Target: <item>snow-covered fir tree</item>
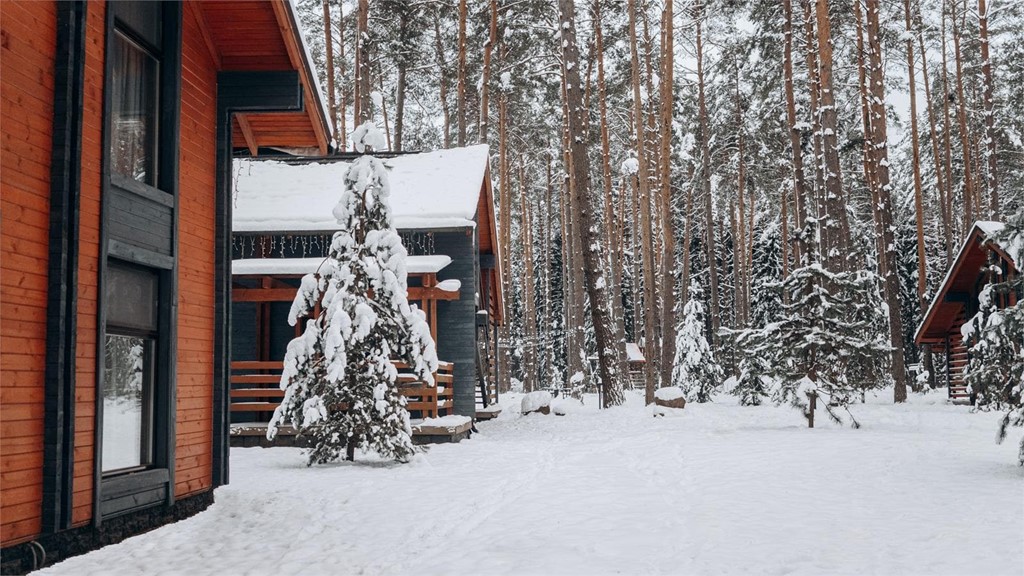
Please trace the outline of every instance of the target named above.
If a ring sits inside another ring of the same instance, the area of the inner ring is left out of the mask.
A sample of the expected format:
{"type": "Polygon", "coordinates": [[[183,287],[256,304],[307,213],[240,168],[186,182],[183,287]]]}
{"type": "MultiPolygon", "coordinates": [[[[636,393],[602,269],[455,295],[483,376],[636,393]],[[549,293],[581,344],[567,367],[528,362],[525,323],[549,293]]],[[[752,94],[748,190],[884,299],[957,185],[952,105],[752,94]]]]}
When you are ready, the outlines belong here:
{"type": "Polygon", "coordinates": [[[676,348],[675,361],[672,372],[672,385],[683,389],[689,400],[700,402],[710,401],[713,394],[724,378],[723,370],[716,360],[714,353],[704,333],[706,320],[702,289],[697,279],[692,279],[689,288],[687,302],[683,309],[683,316],[677,329],[675,344],[676,348]]]}
{"type": "Polygon", "coordinates": [[[777,222],[768,221],[754,242],[753,250],[751,300],[751,327],[762,327],[778,319],[781,313],[782,302],[780,284],[782,278],[781,245],[780,227],[777,222]]]}
{"type": "MultiPolygon", "coordinates": [[[[886,342],[886,334],[878,327],[885,326],[877,275],[869,271],[830,272],[821,265],[816,257],[817,223],[811,218],[801,235],[813,262],[792,271],[781,285],[789,300],[783,304],[783,318],[760,329],[745,331],[738,339],[738,348],[746,357],[747,366],[766,366],[775,385],[771,395],[777,403],[789,403],[807,413],[809,391],[824,399],[825,410],[834,421],[842,422],[836,408],[847,410],[848,405],[866,390],[882,387],[888,383],[886,375],[891,349],[886,342]]],[[[850,416],[855,427],[860,425],[850,416]]]]}
{"type": "MultiPolygon", "coordinates": [[[[267,438],[274,438],[278,426],[290,420],[311,443],[308,455],[309,465],[337,460],[344,454],[351,460],[356,449],[374,451],[386,458],[405,461],[414,453],[409,415],[396,386],[397,371],[391,360],[401,360],[422,379],[432,385],[438,359],[424,313],[407,302],[406,252],[392,223],[387,170],[382,161],[366,153],[355,160],[344,178],[342,196],[333,211],[341,229],[333,237],[330,253],[317,275],[306,275],[290,311],[289,322],[293,325],[316,311],[318,301],[321,310],[306,321],[304,333],[289,344],[284,362],[281,386],[286,393],[269,426],[267,438]]],[[[384,148],[383,136],[369,121],[358,128],[353,135],[357,151],[384,148]]]]}
{"type": "MultiPolygon", "coordinates": [[[[980,310],[963,328],[964,336],[971,342],[970,357],[964,376],[978,407],[983,410],[1005,410],[997,437],[999,443],[1005,438],[1010,426],[1024,426],[1024,300],[1018,296],[1024,292],[1024,275],[1017,274],[1013,279],[1005,279],[1004,270],[996,264],[991,264],[994,277],[1004,281],[987,284],[980,293],[980,310]],[[1010,306],[1010,295],[1018,294],[1017,302],[1010,306]]],[[[993,234],[992,238],[1019,267],[1024,258],[1024,209],[1007,221],[1003,229],[993,234]]],[[[1024,438],[1022,438],[1018,458],[1020,464],[1024,466],[1024,438]]]]}

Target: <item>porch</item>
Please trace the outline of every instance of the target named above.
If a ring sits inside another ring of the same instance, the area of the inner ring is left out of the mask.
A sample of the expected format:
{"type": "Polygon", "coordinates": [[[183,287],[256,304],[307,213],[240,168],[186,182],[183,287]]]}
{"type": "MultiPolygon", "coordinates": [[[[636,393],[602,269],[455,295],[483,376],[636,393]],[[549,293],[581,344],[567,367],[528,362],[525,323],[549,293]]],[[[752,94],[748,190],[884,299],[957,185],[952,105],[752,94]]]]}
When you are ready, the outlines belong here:
{"type": "MultiPolygon", "coordinates": [[[[282,361],[232,361],[230,382],[231,446],[241,446],[301,445],[301,439],[297,438],[297,430],[291,425],[281,427],[274,442],[266,440],[266,431],[274,411],[280,404],[285,394],[280,385],[283,366],[282,361]]],[[[393,362],[398,371],[398,392],[407,400],[407,408],[415,425],[425,421],[425,426],[414,426],[414,441],[457,441],[468,436],[470,425],[459,425],[450,431],[430,424],[436,419],[453,414],[453,364],[439,361],[438,370],[433,374],[434,384],[430,385],[416,376],[403,362],[393,362]]],[[[348,406],[342,405],[338,409],[345,410],[348,406]]]]}

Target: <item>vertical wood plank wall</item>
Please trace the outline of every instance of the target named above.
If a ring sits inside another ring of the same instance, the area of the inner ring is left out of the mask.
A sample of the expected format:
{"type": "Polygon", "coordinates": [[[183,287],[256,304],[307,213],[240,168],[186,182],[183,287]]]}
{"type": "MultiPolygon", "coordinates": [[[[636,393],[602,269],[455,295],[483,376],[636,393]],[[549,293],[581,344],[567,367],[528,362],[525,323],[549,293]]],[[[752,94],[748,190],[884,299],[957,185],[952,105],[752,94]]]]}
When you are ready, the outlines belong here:
{"type": "MultiPolygon", "coordinates": [[[[0,542],[5,547],[37,537],[41,531],[44,378],[50,174],[57,8],[54,2],[4,2],[0,2],[0,52],[4,65],[4,80],[0,85],[3,118],[0,166],[3,257],[0,261],[0,369],[0,471],[3,493],[0,505],[0,542]]],[[[216,145],[216,70],[189,3],[183,18],[183,54],[180,159],[180,216],[176,454],[176,497],[181,498],[212,488],[212,399],[214,316],[214,201],[216,145]]],[[[87,525],[92,519],[98,281],[102,162],[105,5],[93,1],[88,6],[84,89],[76,364],[73,525],[87,525]]]]}
{"type": "Polygon", "coordinates": [[[216,124],[216,69],[191,10],[197,9],[193,3],[186,3],[182,21],[182,59],[179,202],[179,265],[176,452],[175,495],[179,498],[209,489],[212,485],[212,422],[214,323],[214,267],[216,124]]]}
{"type": "Polygon", "coordinates": [[[55,54],[56,48],[56,6],[51,3],[22,3],[0,2],[0,57],[3,61],[4,77],[0,87],[2,150],[0,157],[2,256],[0,263],[0,445],[0,481],[4,489],[0,505],[0,541],[6,543],[29,538],[41,529],[44,398],[43,394],[46,323],[50,179],[55,54]]]}

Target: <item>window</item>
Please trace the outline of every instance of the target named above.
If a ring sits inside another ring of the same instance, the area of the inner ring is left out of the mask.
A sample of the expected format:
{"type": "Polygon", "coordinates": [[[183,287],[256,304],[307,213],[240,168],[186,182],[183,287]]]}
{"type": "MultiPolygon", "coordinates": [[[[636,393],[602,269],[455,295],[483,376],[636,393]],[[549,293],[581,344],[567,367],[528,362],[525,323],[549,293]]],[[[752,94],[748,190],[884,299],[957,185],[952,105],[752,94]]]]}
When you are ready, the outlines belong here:
{"type": "Polygon", "coordinates": [[[158,127],[159,62],[151,53],[119,30],[115,30],[111,87],[112,92],[111,103],[112,131],[110,142],[111,172],[156,187],[158,127]]]}
{"type": "Polygon", "coordinates": [[[181,53],[181,2],[169,1],[109,1],[106,13],[104,104],[104,174],[102,198],[98,347],[94,512],[98,520],[174,501],[176,344],[177,208],[181,53]]]}
{"type": "Polygon", "coordinates": [[[153,464],[153,417],[155,380],[154,376],[158,334],[158,308],[159,286],[157,273],[138,267],[112,262],[107,267],[105,290],[105,304],[107,312],[103,388],[102,470],[103,474],[141,469],[153,464]]]}

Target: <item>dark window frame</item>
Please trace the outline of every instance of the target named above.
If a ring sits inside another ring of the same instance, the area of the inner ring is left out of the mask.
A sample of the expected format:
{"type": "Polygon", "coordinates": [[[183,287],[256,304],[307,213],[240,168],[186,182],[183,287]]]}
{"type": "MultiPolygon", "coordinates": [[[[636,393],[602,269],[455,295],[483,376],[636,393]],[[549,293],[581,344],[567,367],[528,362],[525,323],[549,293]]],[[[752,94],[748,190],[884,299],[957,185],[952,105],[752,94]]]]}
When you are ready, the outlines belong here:
{"type": "Polygon", "coordinates": [[[102,198],[97,301],[96,414],[94,452],[93,525],[99,527],[104,519],[146,508],[174,504],[176,393],[178,206],[182,4],[173,1],[151,2],[139,0],[131,2],[113,2],[106,5],[103,126],[102,198]],[[137,266],[156,274],[158,287],[157,330],[154,346],[152,416],[152,465],[104,474],[102,468],[103,400],[106,336],[123,332],[116,326],[108,327],[105,299],[107,270],[111,263],[137,266]],[[158,91],[156,170],[154,186],[114,173],[111,156],[114,47],[118,34],[123,34],[159,60],[157,75],[158,91]]]}

